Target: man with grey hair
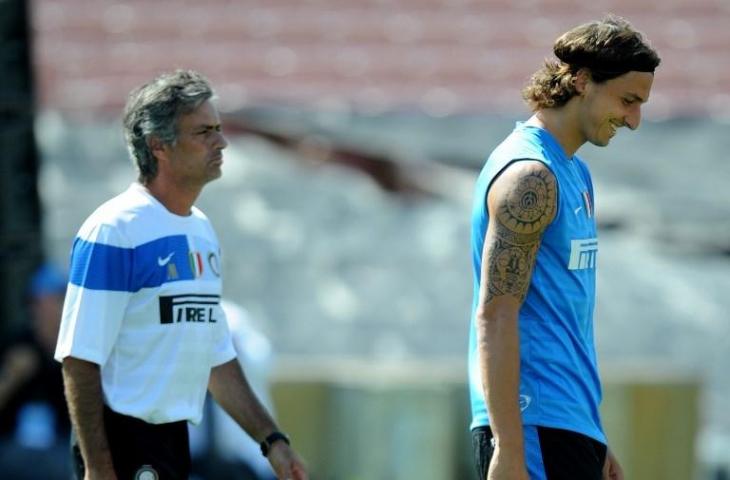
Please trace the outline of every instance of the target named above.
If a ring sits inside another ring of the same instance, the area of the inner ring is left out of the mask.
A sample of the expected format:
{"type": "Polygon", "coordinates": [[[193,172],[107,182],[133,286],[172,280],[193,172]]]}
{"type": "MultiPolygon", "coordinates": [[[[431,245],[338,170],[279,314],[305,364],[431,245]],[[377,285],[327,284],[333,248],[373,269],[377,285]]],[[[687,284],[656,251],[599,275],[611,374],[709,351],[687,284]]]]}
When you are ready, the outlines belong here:
{"type": "Polygon", "coordinates": [[[186,479],[190,470],[187,422],[200,422],[206,388],[247,433],[257,441],[280,479],[306,480],[303,464],[251,389],[239,366],[221,305],[220,249],[216,235],[206,216],[193,205],[204,185],[220,176],[226,142],[208,81],[195,71],[178,71],[161,76],[131,93],[125,109],[124,128],[129,151],[139,173],[138,180],[123,193],[100,206],[83,224],[72,246],[70,276],[55,358],[62,363],[66,395],[74,432],[74,462],[78,479],[186,479]]]}

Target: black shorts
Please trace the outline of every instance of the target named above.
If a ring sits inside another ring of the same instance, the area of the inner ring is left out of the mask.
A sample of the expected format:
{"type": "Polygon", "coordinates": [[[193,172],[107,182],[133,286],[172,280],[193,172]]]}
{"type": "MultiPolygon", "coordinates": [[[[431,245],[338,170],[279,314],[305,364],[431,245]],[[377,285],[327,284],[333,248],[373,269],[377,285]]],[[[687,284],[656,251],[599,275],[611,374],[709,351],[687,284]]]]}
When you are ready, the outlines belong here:
{"type": "MultiPolygon", "coordinates": [[[[566,430],[537,426],[523,426],[526,465],[531,480],[601,480],[607,449],[606,445],[582,434],[566,430]]],[[[485,480],[494,448],[492,442],[493,436],[490,428],[486,426],[472,429],[472,439],[478,479],[485,480]]]]}
{"type": "MultiPolygon", "coordinates": [[[[135,418],[117,413],[104,406],[104,423],[114,466],[118,480],[185,480],[189,477],[191,466],[187,422],[183,421],[154,425],[135,418]]],[[[72,434],[72,460],[77,480],[84,479],[84,462],[75,438],[72,434]]]]}

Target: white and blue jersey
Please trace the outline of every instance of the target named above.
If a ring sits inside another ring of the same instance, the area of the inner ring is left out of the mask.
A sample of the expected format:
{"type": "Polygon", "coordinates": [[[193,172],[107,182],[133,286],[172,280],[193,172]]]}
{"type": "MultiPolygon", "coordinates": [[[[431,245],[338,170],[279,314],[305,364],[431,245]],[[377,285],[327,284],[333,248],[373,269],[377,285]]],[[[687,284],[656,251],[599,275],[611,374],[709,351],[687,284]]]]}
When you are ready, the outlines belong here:
{"type": "Polygon", "coordinates": [[[186,420],[196,423],[200,421],[211,368],[236,357],[220,301],[222,287],[220,249],[216,235],[206,216],[194,206],[189,216],[179,216],[171,213],[141,185],[134,183],[128,190],[100,206],[83,224],[72,246],[69,282],[55,356],[60,361],[70,356],[100,365],[104,401],[114,411],[155,424],[186,420]]]}
{"type": "Polygon", "coordinates": [[[521,160],[537,160],[549,167],[557,181],[558,203],[555,218],[545,231],[540,245],[527,295],[519,313],[520,357],[520,406],[523,424],[559,428],[580,433],[602,442],[606,442],[599,415],[601,392],[594,342],[593,315],[595,301],[596,265],[598,247],[593,209],[593,188],[588,167],[577,157],[566,157],[562,147],[547,130],[519,122],[515,129],[491,154],[476,183],[472,220],[472,254],[474,278],[474,294],[469,345],[469,379],[473,420],[472,428],[489,424],[488,407],[485,401],[477,348],[474,316],[479,296],[483,244],[489,220],[486,204],[488,190],[494,179],[511,163],[521,160]]]}

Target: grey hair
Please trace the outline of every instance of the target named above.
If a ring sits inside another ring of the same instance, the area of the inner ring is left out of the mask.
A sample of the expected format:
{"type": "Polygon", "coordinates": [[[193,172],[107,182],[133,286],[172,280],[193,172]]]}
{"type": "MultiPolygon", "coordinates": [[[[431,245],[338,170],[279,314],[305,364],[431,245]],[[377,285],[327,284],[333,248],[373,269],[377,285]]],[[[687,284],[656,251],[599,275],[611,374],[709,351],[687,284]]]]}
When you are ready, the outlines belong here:
{"type": "Polygon", "coordinates": [[[158,170],[157,160],[152,151],[149,141],[152,136],[167,145],[176,145],[178,120],[180,116],[192,112],[207,100],[213,98],[214,94],[209,82],[203,75],[191,70],[178,70],[171,73],[165,73],[131,92],[124,110],[123,125],[125,138],[130,156],[138,171],[138,179],[143,184],[147,184],[156,177],[158,170]]]}

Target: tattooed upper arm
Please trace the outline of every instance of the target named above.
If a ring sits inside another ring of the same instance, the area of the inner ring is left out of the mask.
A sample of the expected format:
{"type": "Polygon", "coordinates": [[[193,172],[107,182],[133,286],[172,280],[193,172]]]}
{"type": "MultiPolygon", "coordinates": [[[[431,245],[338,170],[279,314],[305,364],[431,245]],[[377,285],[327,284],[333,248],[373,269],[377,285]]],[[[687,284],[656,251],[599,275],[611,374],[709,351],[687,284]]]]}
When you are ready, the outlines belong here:
{"type": "Polygon", "coordinates": [[[499,296],[508,296],[522,303],[527,293],[535,260],[543,232],[552,221],[555,215],[557,204],[557,191],[556,180],[552,172],[541,162],[529,160],[514,162],[495,180],[489,191],[487,202],[490,220],[485,240],[482,262],[482,297],[484,304],[499,296]]]}

